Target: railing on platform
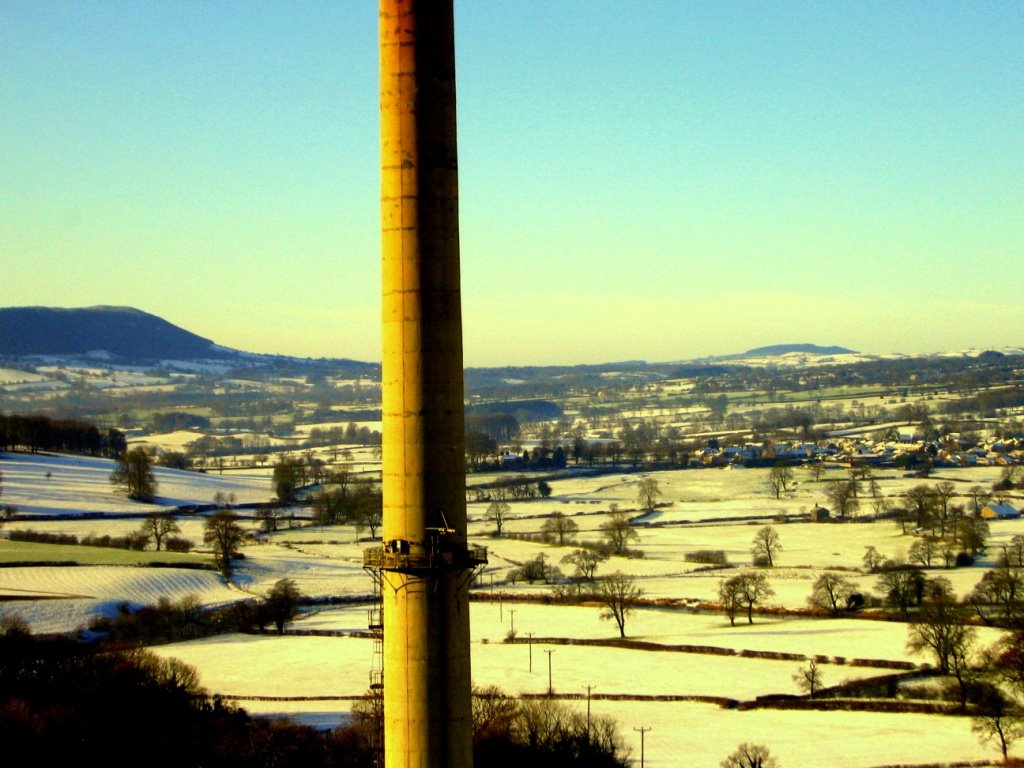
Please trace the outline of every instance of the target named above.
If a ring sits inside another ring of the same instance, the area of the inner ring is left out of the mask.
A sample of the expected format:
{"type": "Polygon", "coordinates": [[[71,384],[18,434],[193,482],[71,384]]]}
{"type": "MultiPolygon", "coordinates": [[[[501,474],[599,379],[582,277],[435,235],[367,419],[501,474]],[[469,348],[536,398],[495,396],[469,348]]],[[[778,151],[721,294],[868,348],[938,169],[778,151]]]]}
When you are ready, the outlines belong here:
{"type": "Polygon", "coordinates": [[[432,570],[460,570],[473,568],[487,563],[487,547],[471,545],[461,549],[449,549],[432,552],[404,552],[388,551],[381,547],[364,550],[363,568],[403,571],[432,570]]]}

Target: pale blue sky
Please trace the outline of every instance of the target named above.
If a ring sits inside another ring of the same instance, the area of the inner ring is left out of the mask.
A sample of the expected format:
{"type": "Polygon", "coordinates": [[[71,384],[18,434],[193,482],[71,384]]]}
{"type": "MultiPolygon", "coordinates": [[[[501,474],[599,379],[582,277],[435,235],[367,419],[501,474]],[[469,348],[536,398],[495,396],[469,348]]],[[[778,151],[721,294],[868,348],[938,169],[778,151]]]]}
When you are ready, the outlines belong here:
{"type": "MultiPolygon", "coordinates": [[[[839,344],[867,352],[917,352],[1024,344],[1024,2],[685,2],[681,0],[456,0],[465,361],[470,365],[571,363],[626,359],[675,360],[785,342],[839,344]]],[[[323,2],[191,2],[0,0],[0,306],[122,304],[149,311],[223,344],[257,352],[380,359],[376,4],[370,0],[323,2]]]]}

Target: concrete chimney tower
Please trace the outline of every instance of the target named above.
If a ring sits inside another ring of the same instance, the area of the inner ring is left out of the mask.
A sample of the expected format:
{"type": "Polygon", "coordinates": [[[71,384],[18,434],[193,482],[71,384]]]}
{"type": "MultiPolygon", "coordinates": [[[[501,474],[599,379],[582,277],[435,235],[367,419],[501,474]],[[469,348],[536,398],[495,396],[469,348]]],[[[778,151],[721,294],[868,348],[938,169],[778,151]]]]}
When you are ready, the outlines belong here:
{"type": "Polygon", "coordinates": [[[486,549],[467,546],[465,487],[463,370],[459,258],[453,0],[380,0],[383,338],[383,487],[384,507],[382,547],[366,551],[364,564],[379,571],[383,606],[384,751],[386,768],[467,768],[472,765],[471,691],[468,588],[474,569],[486,562],[486,549]]]}

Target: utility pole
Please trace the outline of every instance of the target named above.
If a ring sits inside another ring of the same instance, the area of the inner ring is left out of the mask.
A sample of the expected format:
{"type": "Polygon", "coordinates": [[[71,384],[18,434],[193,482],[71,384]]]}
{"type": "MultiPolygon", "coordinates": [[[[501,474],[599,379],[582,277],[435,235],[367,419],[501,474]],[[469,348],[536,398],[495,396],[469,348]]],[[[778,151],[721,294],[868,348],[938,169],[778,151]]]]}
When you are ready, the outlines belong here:
{"type": "Polygon", "coordinates": [[[651,730],[651,727],[634,727],[633,730],[639,732],[641,737],[641,768],[644,768],[645,758],[645,738],[644,740],[645,733],[651,730]]]}
{"type": "Polygon", "coordinates": [[[554,649],[544,649],[548,656],[549,685],[548,692],[549,696],[553,695],[552,674],[552,654],[554,653],[554,649]]]}
{"type": "Polygon", "coordinates": [[[596,686],[590,685],[581,686],[586,689],[587,693],[587,737],[588,743],[590,742],[591,722],[591,693],[594,687],[596,686]]]}
{"type": "Polygon", "coordinates": [[[510,634],[514,640],[515,635],[514,620],[514,615],[517,609],[510,609],[510,617],[511,621],[510,634]]]}

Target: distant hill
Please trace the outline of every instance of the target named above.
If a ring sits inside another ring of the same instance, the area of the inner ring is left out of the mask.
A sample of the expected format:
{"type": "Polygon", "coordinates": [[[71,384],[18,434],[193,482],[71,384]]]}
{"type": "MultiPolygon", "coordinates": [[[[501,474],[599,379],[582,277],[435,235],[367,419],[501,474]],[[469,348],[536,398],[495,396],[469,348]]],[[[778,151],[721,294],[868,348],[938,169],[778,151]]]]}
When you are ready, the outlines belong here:
{"type": "Polygon", "coordinates": [[[855,351],[838,346],[831,346],[825,347],[807,343],[801,344],[783,344],[760,347],[749,350],[735,357],[750,357],[779,356],[794,353],[817,355],[855,354],[855,351]]]}
{"type": "Polygon", "coordinates": [[[13,356],[40,355],[75,355],[100,352],[131,360],[160,359],[180,360],[230,356],[230,351],[215,346],[213,342],[174,325],[158,317],[130,307],[97,306],[86,308],[66,308],[28,307],[0,308],[0,355],[13,356]]]}

